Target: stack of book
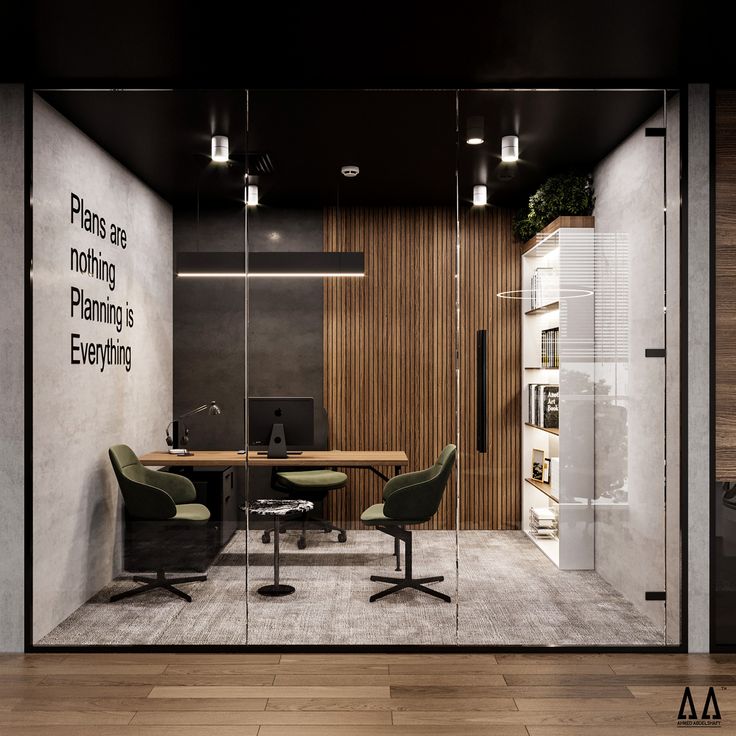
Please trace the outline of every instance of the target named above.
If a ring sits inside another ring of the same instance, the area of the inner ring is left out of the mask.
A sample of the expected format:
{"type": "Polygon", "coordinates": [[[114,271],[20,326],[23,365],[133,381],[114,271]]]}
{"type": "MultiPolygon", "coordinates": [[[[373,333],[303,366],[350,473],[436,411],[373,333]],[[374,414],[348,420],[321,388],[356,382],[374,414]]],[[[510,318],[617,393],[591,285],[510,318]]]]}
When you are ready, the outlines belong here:
{"type": "Polygon", "coordinates": [[[528,423],[545,428],[559,428],[559,386],[554,384],[528,384],[528,423]]]}
{"type": "Polygon", "coordinates": [[[557,537],[558,527],[558,520],[557,515],[554,509],[550,507],[531,507],[529,513],[530,533],[536,537],[553,539],[557,537]]]}
{"type": "Polygon", "coordinates": [[[553,268],[540,267],[535,269],[531,279],[531,300],[530,308],[535,309],[539,307],[545,306],[555,301],[555,291],[554,287],[556,279],[555,272],[553,268]]]}
{"type": "Polygon", "coordinates": [[[542,330],[541,337],[541,366],[544,368],[559,368],[559,362],[558,341],[559,333],[559,327],[542,330]]]}

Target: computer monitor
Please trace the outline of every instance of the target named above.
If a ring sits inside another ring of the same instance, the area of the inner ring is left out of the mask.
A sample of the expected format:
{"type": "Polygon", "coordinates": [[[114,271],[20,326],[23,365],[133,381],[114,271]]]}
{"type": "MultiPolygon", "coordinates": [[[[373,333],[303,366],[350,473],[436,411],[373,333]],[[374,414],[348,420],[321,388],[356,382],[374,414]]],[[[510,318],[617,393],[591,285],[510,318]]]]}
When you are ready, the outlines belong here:
{"type": "Polygon", "coordinates": [[[300,454],[301,449],[310,448],[314,443],[314,399],[310,397],[248,397],[248,416],[249,446],[256,449],[260,447],[269,449],[258,454],[266,454],[270,457],[283,458],[290,454],[300,454]]]}

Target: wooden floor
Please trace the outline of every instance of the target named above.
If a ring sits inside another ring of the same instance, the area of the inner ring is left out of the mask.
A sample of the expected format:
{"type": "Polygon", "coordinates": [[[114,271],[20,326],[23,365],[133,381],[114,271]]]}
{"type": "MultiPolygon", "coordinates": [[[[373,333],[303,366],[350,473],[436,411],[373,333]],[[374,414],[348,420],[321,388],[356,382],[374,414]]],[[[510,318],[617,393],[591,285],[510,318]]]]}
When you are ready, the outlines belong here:
{"type": "Polygon", "coordinates": [[[35,734],[46,736],[237,736],[327,736],[349,734],[373,736],[450,734],[512,736],[637,736],[674,732],[685,685],[691,686],[696,707],[702,710],[709,685],[715,688],[722,717],[719,733],[736,733],[736,656],[717,655],[491,654],[152,654],[0,655],[0,735],[35,734]]]}

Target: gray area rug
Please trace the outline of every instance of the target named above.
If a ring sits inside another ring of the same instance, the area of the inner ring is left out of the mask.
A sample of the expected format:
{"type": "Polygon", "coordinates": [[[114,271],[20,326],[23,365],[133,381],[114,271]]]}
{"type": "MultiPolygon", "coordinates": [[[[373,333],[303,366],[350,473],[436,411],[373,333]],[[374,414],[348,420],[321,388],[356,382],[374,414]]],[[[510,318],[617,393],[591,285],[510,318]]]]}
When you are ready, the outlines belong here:
{"type": "Polygon", "coordinates": [[[392,539],[374,530],[349,531],[347,543],[338,544],[335,534],[310,533],[307,550],[297,550],[295,532],[282,535],[281,582],[296,586],[296,593],[282,598],[266,598],[257,593],[258,587],[273,581],[272,546],[261,543],[260,532],[252,531],[247,551],[245,531],[238,531],[209,571],[207,581],[184,586],[193,597],[191,604],[160,590],[110,604],[108,598],[134,584],[124,579],[116,579],[37,643],[44,645],[180,644],[199,645],[294,645],[298,644],[431,645],[461,644],[550,646],[561,645],[662,645],[664,633],[594,571],[561,571],[520,531],[464,531],[459,533],[459,566],[455,564],[455,532],[414,531],[414,576],[445,575],[445,581],[431,586],[453,597],[451,604],[410,589],[369,604],[368,597],[386,586],[369,581],[370,574],[395,576],[392,539]]]}

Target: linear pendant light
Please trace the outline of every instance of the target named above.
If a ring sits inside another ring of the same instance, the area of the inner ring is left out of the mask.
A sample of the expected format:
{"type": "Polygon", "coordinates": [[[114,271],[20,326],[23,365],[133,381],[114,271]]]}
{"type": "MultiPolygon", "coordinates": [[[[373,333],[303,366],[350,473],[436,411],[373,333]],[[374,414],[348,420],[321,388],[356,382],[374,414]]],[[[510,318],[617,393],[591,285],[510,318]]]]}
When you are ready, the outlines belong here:
{"type": "Polygon", "coordinates": [[[303,252],[294,251],[264,252],[252,252],[248,254],[248,270],[246,274],[245,252],[215,252],[197,251],[178,253],[176,261],[176,276],[182,278],[265,278],[344,278],[365,276],[363,252],[321,252],[317,251],[303,252]]]}

